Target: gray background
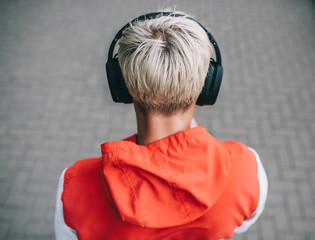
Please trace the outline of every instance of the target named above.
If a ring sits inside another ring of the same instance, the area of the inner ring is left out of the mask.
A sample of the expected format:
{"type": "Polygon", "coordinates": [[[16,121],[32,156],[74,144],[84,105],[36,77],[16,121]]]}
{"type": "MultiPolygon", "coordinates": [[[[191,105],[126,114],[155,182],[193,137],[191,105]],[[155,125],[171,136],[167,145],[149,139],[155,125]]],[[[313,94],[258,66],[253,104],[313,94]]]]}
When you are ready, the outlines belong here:
{"type": "Polygon", "coordinates": [[[195,114],[197,121],[204,126],[216,137],[222,140],[235,139],[253,147],[258,151],[268,174],[270,186],[268,200],[263,216],[246,234],[236,235],[233,239],[315,239],[315,107],[315,63],[315,2],[310,0],[232,0],[168,1],[138,0],[123,1],[79,0],[0,0],[0,202],[0,239],[54,239],[53,224],[55,197],[57,182],[63,169],[81,158],[100,156],[100,144],[106,141],[121,139],[136,132],[135,119],[132,106],[112,103],[108,88],[104,67],[109,45],[115,33],[122,25],[135,16],[169,6],[188,12],[201,22],[213,33],[221,48],[225,71],[223,84],[218,101],[214,107],[197,107],[195,114]]]}

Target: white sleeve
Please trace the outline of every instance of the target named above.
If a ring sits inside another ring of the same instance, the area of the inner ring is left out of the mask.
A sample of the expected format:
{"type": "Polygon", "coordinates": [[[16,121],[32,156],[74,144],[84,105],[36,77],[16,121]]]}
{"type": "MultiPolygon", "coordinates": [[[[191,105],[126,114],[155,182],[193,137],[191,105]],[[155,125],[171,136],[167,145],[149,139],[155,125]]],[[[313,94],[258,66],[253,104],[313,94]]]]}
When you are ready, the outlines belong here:
{"type": "Polygon", "coordinates": [[[259,201],[256,209],[251,215],[248,219],[245,219],[242,225],[236,228],[235,227],[234,233],[243,233],[248,230],[250,226],[254,224],[262,213],[264,209],[267,196],[268,192],[268,180],[263,166],[260,160],[259,156],[255,150],[251,148],[249,148],[254,154],[256,158],[258,167],[258,171],[259,189],[260,189],[259,194],[259,201]]]}
{"type": "Polygon", "coordinates": [[[56,208],[55,215],[55,232],[56,240],[77,240],[77,234],[75,230],[67,226],[65,222],[64,223],[63,210],[63,204],[61,199],[62,191],[63,193],[64,174],[66,170],[65,168],[59,180],[57,192],[56,208]]]}

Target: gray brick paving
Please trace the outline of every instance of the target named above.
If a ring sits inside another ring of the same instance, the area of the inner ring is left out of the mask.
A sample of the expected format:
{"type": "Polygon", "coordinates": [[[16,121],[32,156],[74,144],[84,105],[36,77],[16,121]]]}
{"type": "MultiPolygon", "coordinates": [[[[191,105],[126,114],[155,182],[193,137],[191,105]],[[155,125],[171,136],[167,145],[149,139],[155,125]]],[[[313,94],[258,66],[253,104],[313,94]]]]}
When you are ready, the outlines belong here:
{"type": "Polygon", "coordinates": [[[222,140],[233,139],[241,141],[255,148],[261,156],[269,178],[270,186],[268,201],[263,216],[246,234],[236,235],[234,239],[246,240],[293,239],[315,239],[315,70],[315,3],[310,0],[235,0],[166,1],[141,0],[121,1],[84,0],[21,1],[1,0],[0,5],[0,190],[0,239],[54,239],[53,224],[56,185],[62,169],[82,158],[100,155],[99,145],[103,142],[122,138],[135,132],[135,118],[131,106],[115,104],[111,102],[103,66],[111,39],[116,30],[132,17],[163,7],[176,5],[176,9],[189,12],[211,30],[221,46],[225,71],[224,80],[219,100],[213,108],[196,108],[197,121],[222,140]]]}

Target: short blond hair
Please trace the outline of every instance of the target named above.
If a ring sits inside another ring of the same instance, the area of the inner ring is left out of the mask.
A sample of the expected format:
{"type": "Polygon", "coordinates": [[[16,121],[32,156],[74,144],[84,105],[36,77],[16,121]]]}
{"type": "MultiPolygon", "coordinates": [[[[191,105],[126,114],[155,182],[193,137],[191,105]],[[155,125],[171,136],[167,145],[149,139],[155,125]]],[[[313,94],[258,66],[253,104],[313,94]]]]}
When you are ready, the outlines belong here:
{"type": "Polygon", "coordinates": [[[184,16],[177,17],[173,16],[160,16],[156,18],[133,22],[129,27],[124,30],[123,35],[119,42],[118,59],[126,85],[134,101],[138,103],[142,110],[146,112],[156,112],[160,113],[171,114],[180,110],[185,110],[196,101],[202,89],[208,69],[211,56],[213,52],[209,39],[204,29],[196,22],[184,16]]]}

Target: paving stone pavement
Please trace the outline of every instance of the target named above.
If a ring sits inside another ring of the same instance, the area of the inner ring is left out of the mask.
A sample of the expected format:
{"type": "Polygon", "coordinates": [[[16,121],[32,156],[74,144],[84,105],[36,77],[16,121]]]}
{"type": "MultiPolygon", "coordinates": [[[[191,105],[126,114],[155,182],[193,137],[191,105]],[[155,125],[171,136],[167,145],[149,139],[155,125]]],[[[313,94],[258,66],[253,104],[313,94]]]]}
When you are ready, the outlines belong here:
{"type": "Polygon", "coordinates": [[[250,240],[255,239],[269,240],[276,239],[315,239],[315,48],[315,2],[311,0],[207,0],[193,1],[183,0],[163,1],[143,0],[117,1],[101,0],[53,0],[49,1],[31,0],[0,0],[0,7],[0,239],[54,239],[53,222],[56,187],[62,170],[79,159],[100,155],[100,144],[106,141],[120,139],[135,132],[135,119],[132,106],[112,103],[105,77],[104,64],[110,42],[115,32],[126,22],[135,16],[169,6],[190,13],[211,31],[221,47],[225,73],[220,96],[216,105],[212,107],[197,107],[195,115],[197,121],[204,126],[216,137],[222,140],[233,139],[254,147],[259,153],[267,172],[270,186],[268,200],[263,216],[245,235],[235,235],[234,239],[250,240]]]}

